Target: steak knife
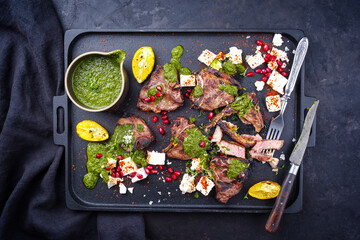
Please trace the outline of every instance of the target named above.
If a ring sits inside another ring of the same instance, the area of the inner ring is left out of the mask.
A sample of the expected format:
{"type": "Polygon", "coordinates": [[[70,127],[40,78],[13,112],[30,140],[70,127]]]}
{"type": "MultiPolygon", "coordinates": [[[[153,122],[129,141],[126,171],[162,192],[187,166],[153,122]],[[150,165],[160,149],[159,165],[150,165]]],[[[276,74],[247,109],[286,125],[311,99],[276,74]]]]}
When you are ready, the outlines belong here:
{"type": "Polygon", "coordinates": [[[267,232],[273,233],[277,230],[284,210],[294,182],[299,168],[302,162],[303,158],[307,145],[311,129],[316,113],[319,101],[315,101],[309,110],[306,116],[303,127],[302,132],[299,139],[292,152],[289,159],[291,163],[291,167],[288,174],[283,182],[280,192],[277,198],[271,213],[267,221],[265,228],[267,232]]]}

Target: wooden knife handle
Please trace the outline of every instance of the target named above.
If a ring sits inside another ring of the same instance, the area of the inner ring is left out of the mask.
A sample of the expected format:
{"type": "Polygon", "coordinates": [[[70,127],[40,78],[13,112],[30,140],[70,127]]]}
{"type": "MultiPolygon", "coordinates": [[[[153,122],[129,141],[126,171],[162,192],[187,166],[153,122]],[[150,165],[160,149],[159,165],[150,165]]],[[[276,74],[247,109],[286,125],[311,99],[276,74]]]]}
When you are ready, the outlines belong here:
{"type": "Polygon", "coordinates": [[[294,174],[290,171],[287,175],[282,185],[281,189],[271,213],[267,221],[265,228],[267,232],[271,233],[275,233],[278,228],[284,210],[296,177],[296,173],[294,174]]]}

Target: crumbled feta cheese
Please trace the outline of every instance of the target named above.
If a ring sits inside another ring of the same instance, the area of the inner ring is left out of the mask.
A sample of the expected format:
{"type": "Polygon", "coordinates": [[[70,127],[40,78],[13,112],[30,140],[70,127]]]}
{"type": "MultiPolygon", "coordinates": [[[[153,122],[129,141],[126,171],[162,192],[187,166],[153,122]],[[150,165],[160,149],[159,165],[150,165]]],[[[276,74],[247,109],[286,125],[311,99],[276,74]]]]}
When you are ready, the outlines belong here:
{"type": "Polygon", "coordinates": [[[202,168],[202,166],[200,162],[200,158],[193,158],[192,161],[191,167],[190,169],[194,171],[200,171],[202,168]]]}
{"type": "Polygon", "coordinates": [[[119,186],[119,190],[120,194],[126,194],[127,189],[125,185],[122,183],[120,183],[119,186]]]}
{"type": "Polygon", "coordinates": [[[292,142],[296,142],[296,139],[294,138],[293,137],[292,142]]]}
{"type": "Polygon", "coordinates": [[[116,167],[116,166],[117,161],[116,160],[112,158],[108,158],[108,160],[106,166],[106,167],[111,169],[116,167]]]}
{"type": "Polygon", "coordinates": [[[259,52],[255,55],[247,55],[245,59],[246,59],[246,61],[252,69],[254,69],[265,62],[265,61],[260,52],[259,52]]]}
{"type": "Polygon", "coordinates": [[[282,35],[277,33],[277,34],[274,35],[272,42],[274,46],[278,46],[279,47],[281,46],[283,42],[282,37],[282,35]]]}
{"type": "Polygon", "coordinates": [[[167,160],[166,163],[167,161],[167,165],[171,165],[173,163],[171,161],[167,160]]]}
{"type": "Polygon", "coordinates": [[[250,37],[251,36],[247,36],[246,39],[249,39],[250,37]]]}
{"type": "Polygon", "coordinates": [[[289,51],[289,49],[286,45],[285,47],[285,51],[289,51]]]}
{"type": "Polygon", "coordinates": [[[196,85],[195,76],[194,74],[188,75],[182,75],[181,73],[180,78],[180,83],[181,87],[194,87],[196,85]]]}
{"type": "Polygon", "coordinates": [[[285,77],[275,70],[273,70],[268,80],[267,79],[267,84],[271,87],[276,91],[280,93],[280,94],[284,94],[284,88],[287,83],[288,80],[285,77]]]}
{"type": "Polygon", "coordinates": [[[124,176],[128,175],[133,172],[136,172],[138,168],[137,168],[136,164],[132,161],[130,157],[128,158],[127,158],[123,160],[119,161],[119,165],[122,171],[124,176]]]}
{"type": "Polygon", "coordinates": [[[284,51],[278,49],[274,47],[273,47],[270,54],[276,57],[277,61],[279,58],[282,62],[283,61],[289,62],[289,60],[287,56],[287,53],[284,51]]]}
{"type": "Polygon", "coordinates": [[[117,185],[117,184],[119,180],[119,178],[116,178],[109,176],[109,180],[107,184],[109,189],[114,186],[117,185]]]}
{"type": "Polygon", "coordinates": [[[277,69],[278,65],[276,61],[271,61],[268,63],[268,67],[272,70],[273,70],[277,69]]]}
{"type": "Polygon", "coordinates": [[[133,132],[129,132],[127,136],[126,134],[123,138],[124,140],[124,144],[129,144],[133,141],[132,140],[134,137],[132,133],[133,132]]]}
{"type": "Polygon", "coordinates": [[[198,60],[208,66],[210,66],[210,65],[215,58],[216,58],[216,54],[215,54],[209,50],[207,49],[205,50],[204,50],[198,58],[198,60]]]}
{"type": "Polygon", "coordinates": [[[273,168],[272,171],[274,172],[278,172],[279,169],[277,168],[273,168]]]}
{"type": "Polygon", "coordinates": [[[281,108],[280,95],[276,95],[272,96],[268,96],[265,98],[266,104],[266,106],[269,112],[275,112],[280,110],[281,108]]]}
{"type": "Polygon", "coordinates": [[[285,154],[282,153],[279,158],[279,159],[284,161],[285,159],[285,154]]]}
{"type": "Polygon", "coordinates": [[[152,205],[153,203],[153,201],[149,201],[149,205],[152,205]]]}
{"type": "Polygon", "coordinates": [[[279,159],[277,158],[270,158],[268,161],[268,162],[273,169],[277,168],[278,162],[279,164],[279,159]]]}
{"type": "Polygon", "coordinates": [[[160,196],[162,194],[160,190],[158,193],[160,196]]]}
{"type": "Polygon", "coordinates": [[[146,174],[145,170],[142,166],[142,168],[139,168],[136,172],[136,173],[135,177],[132,178],[132,182],[134,183],[145,179],[146,177],[147,179],[148,174],[146,174]],[[138,177],[141,176],[140,178],[138,177]]]}
{"type": "Polygon", "coordinates": [[[194,181],[195,179],[196,178],[192,177],[186,173],[187,174],[184,174],[180,185],[179,187],[182,192],[182,194],[189,193],[191,193],[195,191],[195,185],[194,181]]]}
{"type": "Polygon", "coordinates": [[[284,62],[281,67],[284,68],[287,66],[286,62],[285,64],[284,62]]]}
{"type": "Polygon", "coordinates": [[[231,60],[232,64],[238,64],[242,63],[242,50],[237,48],[238,47],[231,47],[229,48],[230,52],[225,55],[231,60]]]}
{"type": "Polygon", "coordinates": [[[133,191],[134,187],[129,187],[127,190],[132,194],[133,194],[133,191]]]}
{"type": "Polygon", "coordinates": [[[256,52],[256,54],[261,53],[261,47],[259,44],[256,48],[255,54],[256,52]]]}
{"type": "Polygon", "coordinates": [[[165,163],[165,159],[166,157],[165,153],[161,153],[156,151],[148,151],[147,154],[147,160],[148,164],[155,165],[164,165],[165,163]]]}
{"type": "Polygon", "coordinates": [[[296,50],[293,50],[292,53],[295,54],[296,52],[296,50]]]}
{"type": "Polygon", "coordinates": [[[158,202],[159,203],[162,201],[159,199],[158,202]]]}
{"type": "Polygon", "coordinates": [[[266,82],[261,81],[257,81],[256,80],[255,85],[257,91],[262,91],[264,87],[265,83],[266,82]]]}
{"type": "Polygon", "coordinates": [[[210,179],[205,176],[204,176],[202,177],[201,177],[197,185],[196,186],[196,190],[200,191],[203,195],[207,196],[215,185],[210,179]]]}

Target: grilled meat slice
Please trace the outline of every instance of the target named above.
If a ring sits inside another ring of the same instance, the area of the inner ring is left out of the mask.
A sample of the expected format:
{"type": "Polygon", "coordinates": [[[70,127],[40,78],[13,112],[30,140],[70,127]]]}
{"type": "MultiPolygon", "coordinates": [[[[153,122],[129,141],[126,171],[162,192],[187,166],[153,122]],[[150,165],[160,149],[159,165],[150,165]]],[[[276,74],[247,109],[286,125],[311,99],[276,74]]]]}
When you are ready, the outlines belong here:
{"type": "Polygon", "coordinates": [[[257,160],[262,162],[265,161],[265,162],[269,161],[272,157],[271,155],[264,154],[264,153],[253,151],[255,150],[250,150],[249,153],[250,154],[252,158],[257,159],[257,160]]]}
{"type": "Polygon", "coordinates": [[[189,155],[185,153],[183,147],[183,143],[184,139],[188,136],[188,134],[185,129],[190,129],[196,126],[184,117],[180,117],[175,120],[171,129],[171,134],[173,138],[177,138],[179,143],[175,144],[172,142],[162,151],[165,152],[168,157],[174,158],[182,160],[188,160],[192,158],[189,155]]]}
{"type": "Polygon", "coordinates": [[[138,97],[137,108],[143,111],[152,111],[156,113],[160,113],[162,111],[172,111],[183,105],[184,100],[181,92],[181,88],[179,82],[170,83],[165,80],[163,66],[157,66],[156,70],[152,73],[149,82],[143,86],[139,93],[138,97]],[[147,93],[150,88],[158,86],[158,85],[163,84],[163,98],[159,101],[155,100],[154,102],[143,102],[145,98],[149,97],[147,93]]]}
{"type": "Polygon", "coordinates": [[[155,140],[155,138],[152,132],[143,119],[137,116],[130,116],[132,117],[125,118],[121,118],[117,121],[117,125],[132,124],[133,126],[132,132],[134,136],[135,141],[133,149],[135,150],[138,149],[143,149],[149,146],[151,142],[155,140]],[[142,131],[137,131],[137,125],[139,124],[143,125],[143,127],[142,131]]]}
{"type": "Polygon", "coordinates": [[[256,152],[260,152],[267,149],[273,149],[277,150],[281,149],[284,143],[284,140],[274,140],[267,139],[263,140],[257,141],[255,145],[252,149],[253,150],[256,152]]]}
{"type": "Polygon", "coordinates": [[[222,132],[221,128],[218,126],[217,126],[212,137],[211,142],[213,142],[217,143],[221,141],[223,135],[222,132]]]}
{"type": "Polygon", "coordinates": [[[248,93],[248,97],[253,99],[253,103],[255,106],[251,108],[247,114],[243,115],[240,119],[244,124],[251,124],[255,127],[255,131],[259,133],[264,126],[264,124],[262,116],[259,105],[257,104],[259,103],[255,93],[248,93]]]}
{"type": "Polygon", "coordinates": [[[243,186],[243,182],[247,175],[247,168],[245,171],[241,172],[237,179],[229,179],[227,176],[227,171],[228,171],[231,159],[235,159],[241,161],[245,163],[249,163],[249,161],[245,159],[235,158],[231,158],[224,156],[214,156],[210,163],[210,168],[215,180],[216,195],[216,199],[220,202],[225,204],[231,198],[239,193],[243,186]]]}
{"type": "Polygon", "coordinates": [[[206,110],[211,111],[220,107],[226,106],[228,104],[234,102],[234,96],[231,95],[224,91],[219,89],[218,86],[221,84],[229,84],[231,85],[236,84],[240,88],[242,87],[237,81],[230,76],[224,73],[219,72],[209,67],[207,69],[203,69],[196,77],[197,86],[201,86],[203,90],[203,95],[199,97],[190,96],[190,100],[193,106],[197,109],[206,110]]]}
{"type": "Polygon", "coordinates": [[[252,135],[243,134],[239,135],[237,132],[238,128],[236,125],[231,123],[224,120],[221,120],[217,122],[217,125],[228,135],[234,140],[242,145],[246,148],[247,148],[251,147],[255,145],[256,141],[262,140],[261,136],[258,134],[254,136],[252,135]]]}
{"type": "Polygon", "coordinates": [[[221,152],[223,152],[227,155],[235,156],[236,157],[245,158],[245,147],[235,142],[225,141],[227,140],[222,140],[216,144],[219,146],[221,152]]]}
{"type": "Polygon", "coordinates": [[[235,113],[237,113],[237,111],[229,106],[226,106],[223,110],[212,119],[210,123],[208,123],[205,127],[205,131],[207,131],[211,128],[216,126],[217,122],[223,118],[223,117],[230,116],[235,113]]]}

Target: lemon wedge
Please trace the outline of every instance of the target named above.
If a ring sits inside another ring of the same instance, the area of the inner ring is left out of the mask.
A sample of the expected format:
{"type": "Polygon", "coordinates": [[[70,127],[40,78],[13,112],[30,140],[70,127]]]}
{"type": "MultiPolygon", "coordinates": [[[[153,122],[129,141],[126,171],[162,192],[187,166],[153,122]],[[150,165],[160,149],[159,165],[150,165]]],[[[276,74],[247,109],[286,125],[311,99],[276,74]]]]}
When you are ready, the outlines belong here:
{"type": "Polygon", "coordinates": [[[155,60],[155,56],[153,51],[151,47],[145,46],[140,48],[139,48],[134,55],[132,62],[132,68],[133,74],[138,83],[143,83],[152,71],[154,66],[155,60]]]}
{"type": "Polygon", "coordinates": [[[104,128],[99,124],[94,121],[90,120],[85,120],[80,122],[79,122],[76,127],[76,131],[80,138],[84,139],[85,140],[95,142],[99,141],[103,141],[109,138],[109,135],[106,129],[104,128]]]}
{"type": "Polygon", "coordinates": [[[258,199],[269,199],[277,197],[280,191],[281,186],[278,183],[270,181],[262,181],[258,183],[257,183],[250,188],[248,193],[251,196],[258,199]]]}

